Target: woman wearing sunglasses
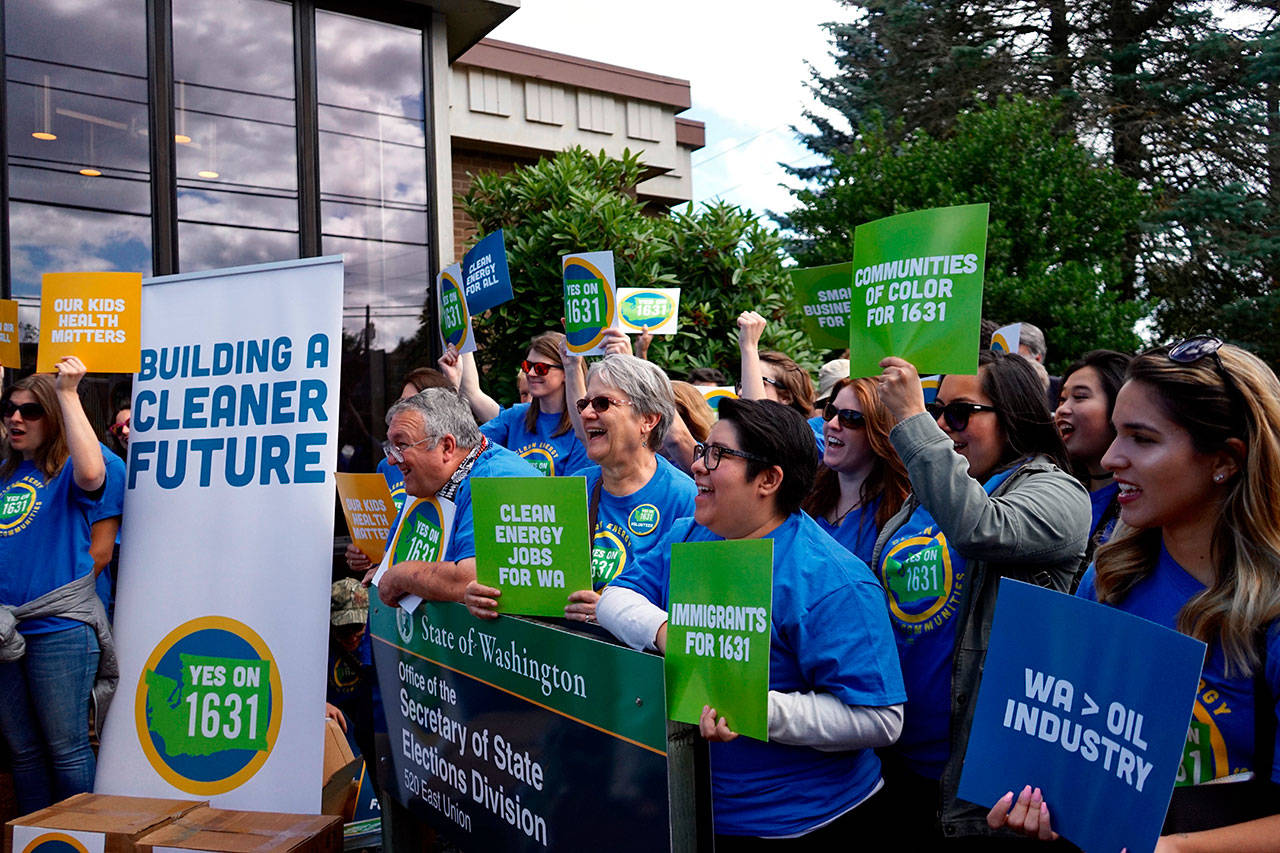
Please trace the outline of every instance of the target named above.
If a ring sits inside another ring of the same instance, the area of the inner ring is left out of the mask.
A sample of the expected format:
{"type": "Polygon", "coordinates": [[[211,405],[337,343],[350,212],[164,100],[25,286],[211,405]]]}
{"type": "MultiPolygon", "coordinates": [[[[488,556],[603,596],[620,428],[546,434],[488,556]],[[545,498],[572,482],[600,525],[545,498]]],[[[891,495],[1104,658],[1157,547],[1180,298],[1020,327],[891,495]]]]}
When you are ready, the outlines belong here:
{"type": "Polygon", "coordinates": [[[977,376],[945,375],[934,402],[926,408],[917,370],[907,361],[890,357],[881,362],[880,397],[895,424],[889,436],[907,471],[912,491],[906,503],[880,533],[872,563],[886,590],[908,697],[902,737],[886,757],[886,792],[889,808],[909,847],[931,848],[950,838],[990,834],[985,809],[967,805],[955,797],[999,583],[1002,575],[1067,592],[1082,563],[1091,515],[1083,486],[1066,471],[1066,454],[1047,407],[1041,380],[1023,358],[982,350],[977,376]]]}
{"type": "Polygon", "coordinates": [[[678,521],[662,544],[649,552],[604,591],[598,610],[600,623],[632,648],[666,649],[672,545],[676,543],[768,538],[774,541],[768,707],[768,743],[736,735],[732,721],[708,706],[701,712],[700,731],[710,743],[713,817],[718,851],[770,849],[826,850],[857,846],[879,850],[879,841],[896,835],[879,810],[880,766],[873,748],[892,743],[900,726],[904,695],[882,590],[869,568],[831,540],[799,506],[810,488],[817,464],[811,429],[800,414],[774,402],[726,399],[706,444],[699,446],[693,469],[698,490],[694,517],[678,521]]]}
{"type": "Polygon", "coordinates": [[[574,432],[565,391],[566,367],[560,355],[564,334],[549,331],[533,337],[524,361],[519,365],[526,375],[531,402],[517,404],[505,409],[481,390],[473,354],[459,355],[452,347],[440,360],[441,371],[451,379],[470,406],[482,433],[490,440],[517,453],[545,474],[551,476],[564,475],[587,464],[585,449],[574,432]]]}
{"type": "MultiPolygon", "coordinates": [[[[571,379],[567,388],[582,395],[575,398],[574,425],[584,442],[592,464],[574,473],[585,476],[592,537],[591,563],[592,589],[572,592],[564,611],[567,618],[578,621],[593,621],[600,590],[616,578],[623,569],[659,543],[676,520],[693,514],[696,487],[691,479],[656,452],[676,415],[670,383],[659,367],[632,355],[610,354],[591,366],[584,389],[571,379]]],[[[493,615],[499,590],[473,583],[464,601],[479,615],[493,615]]],[[[567,357],[573,375],[575,357],[567,357]]]]}
{"type": "Polygon", "coordinates": [[[102,448],[81,406],[76,388],[86,369],[74,356],[59,361],[56,376],[34,375],[18,381],[0,396],[0,415],[7,433],[0,475],[0,636],[15,638],[2,644],[5,653],[18,652],[16,659],[0,662],[0,727],[10,750],[19,809],[23,814],[92,788],[96,763],[88,741],[89,699],[99,672],[98,719],[102,719],[114,682],[114,659],[103,606],[95,593],[89,517],[102,499],[106,474],[102,448]]]}
{"type": "MultiPolygon", "coordinates": [[[[1102,460],[1119,486],[1120,524],[1086,573],[1077,595],[1107,604],[1205,641],[1208,648],[1183,759],[1158,851],[1280,850],[1280,555],[1280,383],[1270,368],[1250,353],[1208,336],[1140,354],[1130,365],[1113,411],[1117,435],[1102,460]]],[[[1010,793],[990,811],[991,826],[1011,825],[1043,838],[1053,838],[1050,809],[1029,787],[1015,799],[1010,793]]]]}
{"type": "Polygon", "coordinates": [[[814,486],[802,506],[834,539],[865,563],[870,564],[878,531],[900,508],[910,489],[905,469],[889,441],[890,417],[879,399],[874,382],[868,379],[851,380],[844,377],[834,384],[823,414],[823,465],[819,467],[814,486]]]}
{"type": "Polygon", "coordinates": [[[1108,350],[1095,350],[1087,353],[1065,371],[1062,378],[1054,419],[1063,440],[1075,474],[1089,491],[1092,508],[1089,553],[1108,538],[1119,515],[1118,488],[1111,473],[1102,463],[1102,456],[1117,435],[1111,421],[1116,399],[1132,356],[1108,350]]]}

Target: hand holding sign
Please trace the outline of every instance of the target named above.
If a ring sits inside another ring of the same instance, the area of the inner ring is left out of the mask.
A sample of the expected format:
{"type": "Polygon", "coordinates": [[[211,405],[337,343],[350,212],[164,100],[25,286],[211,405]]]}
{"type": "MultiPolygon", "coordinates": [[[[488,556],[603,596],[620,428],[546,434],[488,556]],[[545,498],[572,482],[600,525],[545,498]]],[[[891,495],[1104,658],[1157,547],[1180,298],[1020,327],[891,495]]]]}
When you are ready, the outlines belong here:
{"type": "Polygon", "coordinates": [[[895,424],[913,415],[925,412],[924,393],[919,375],[914,365],[904,359],[893,357],[888,357],[879,362],[883,372],[876,379],[881,401],[889,412],[895,424]]]}

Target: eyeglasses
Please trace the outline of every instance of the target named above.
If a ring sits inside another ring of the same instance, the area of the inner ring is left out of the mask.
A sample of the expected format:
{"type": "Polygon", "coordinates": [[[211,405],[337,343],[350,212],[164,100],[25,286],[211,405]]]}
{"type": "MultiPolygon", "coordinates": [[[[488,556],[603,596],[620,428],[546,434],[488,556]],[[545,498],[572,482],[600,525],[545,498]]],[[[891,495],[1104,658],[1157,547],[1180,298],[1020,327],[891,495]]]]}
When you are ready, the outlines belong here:
{"type": "Polygon", "coordinates": [[[602,395],[591,398],[581,398],[575,402],[577,410],[581,413],[590,405],[593,410],[598,413],[602,413],[608,411],[611,405],[634,405],[629,401],[621,400],[602,395]]]}
{"type": "Polygon", "coordinates": [[[935,401],[926,405],[926,409],[933,419],[943,418],[948,427],[954,431],[962,431],[967,428],[971,415],[976,412],[996,412],[995,407],[987,405],[957,401],[945,405],[935,401]]]}
{"type": "Polygon", "coordinates": [[[1217,337],[1206,335],[1198,335],[1184,340],[1171,347],[1167,354],[1170,360],[1180,364],[1191,364],[1208,355],[1212,355],[1219,374],[1222,378],[1229,394],[1238,400],[1244,399],[1230,372],[1223,363],[1218,353],[1224,342],[1217,337]]]}
{"type": "Polygon", "coordinates": [[[541,377],[547,376],[550,370],[555,369],[564,370],[561,365],[543,362],[532,362],[526,359],[521,364],[521,368],[526,374],[541,377]]]}
{"type": "Polygon", "coordinates": [[[12,417],[15,412],[21,414],[24,420],[31,421],[45,417],[46,412],[43,406],[36,402],[17,404],[10,400],[5,400],[0,406],[0,417],[7,418],[12,417]]]}
{"type": "Polygon", "coordinates": [[[782,382],[774,378],[762,376],[761,378],[763,382],[771,385],[775,387],[780,388],[784,387],[782,382]]]}
{"type": "Polygon", "coordinates": [[[828,402],[823,409],[823,415],[825,422],[838,417],[840,425],[847,429],[862,429],[865,425],[865,416],[863,412],[847,409],[839,409],[832,403],[828,402]]]}
{"type": "Polygon", "coordinates": [[[694,449],[693,456],[693,461],[703,460],[704,466],[708,472],[715,470],[719,465],[724,455],[728,455],[767,464],[768,460],[758,455],[726,447],[719,444],[697,444],[694,449]]]}
{"type": "Polygon", "coordinates": [[[117,436],[122,435],[124,431],[130,427],[131,418],[127,418],[123,421],[112,424],[109,428],[109,432],[117,436]]]}
{"type": "Polygon", "coordinates": [[[405,462],[404,451],[412,448],[431,440],[432,438],[428,437],[407,445],[399,445],[388,442],[384,442],[382,447],[385,457],[397,464],[401,464],[405,462]]]}

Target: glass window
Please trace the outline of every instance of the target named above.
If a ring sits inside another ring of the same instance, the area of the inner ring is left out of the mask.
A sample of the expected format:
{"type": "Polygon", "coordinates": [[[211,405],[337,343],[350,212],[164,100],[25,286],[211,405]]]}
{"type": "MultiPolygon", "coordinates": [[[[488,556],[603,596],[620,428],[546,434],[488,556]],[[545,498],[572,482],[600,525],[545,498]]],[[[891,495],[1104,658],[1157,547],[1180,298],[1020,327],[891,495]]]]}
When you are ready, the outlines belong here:
{"type": "Polygon", "coordinates": [[[343,416],[340,439],[353,453],[342,459],[352,470],[369,470],[377,460],[376,444],[385,431],[382,420],[386,407],[400,395],[402,374],[426,362],[427,346],[420,319],[429,289],[427,152],[424,121],[423,31],[321,11],[316,14],[320,178],[323,252],[343,255],[345,270],[343,416]]]}
{"type": "Polygon", "coordinates": [[[92,25],[86,25],[87,8],[81,0],[5,0],[5,124],[9,154],[10,204],[7,212],[10,235],[12,295],[22,303],[24,319],[35,318],[43,272],[94,270],[151,271],[151,252],[145,0],[103,0],[92,5],[92,25]]]}
{"type": "Polygon", "coordinates": [[[292,7],[276,0],[173,0],[175,169],[177,180],[180,269],[189,271],[295,258],[299,255],[292,7]]]}

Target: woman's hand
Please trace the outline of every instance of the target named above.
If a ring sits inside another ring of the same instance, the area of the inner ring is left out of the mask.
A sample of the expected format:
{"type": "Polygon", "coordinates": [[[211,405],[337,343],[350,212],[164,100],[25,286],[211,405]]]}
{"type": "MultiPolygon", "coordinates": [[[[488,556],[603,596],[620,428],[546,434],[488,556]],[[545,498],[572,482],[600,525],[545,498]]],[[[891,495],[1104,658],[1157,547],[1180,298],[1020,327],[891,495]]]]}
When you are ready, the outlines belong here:
{"type": "Polygon", "coordinates": [[[579,590],[570,594],[568,598],[570,603],[564,607],[565,616],[568,620],[595,623],[595,611],[600,595],[592,590],[579,590]]]}
{"type": "Polygon", "coordinates": [[[63,356],[55,365],[56,378],[55,383],[55,389],[59,392],[75,392],[80,381],[88,371],[83,362],[77,356],[63,356]]]}
{"type": "Polygon", "coordinates": [[[738,316],[737,320],[739,347],[741,352],[752,351],[758,351],[758,345],[767,322],[763,316],[754,311],[747,310],[738,316]]]}
{"type": "Polygon", "coordinates": [[[463,368],[460,362],[460,357],[455,345],[450,344],[438,361],[440,371],[450,382],[456,391],[460,388],[463,376],[463,368]]]}
{"type": "MultiPolygon", "coordinates": [[[[373,568],[373,563],[366,554],[353,544],[348,544],[345,551],[345,557],[349,570],[354,574],[363,574],[368,577],[367,573],[373,568]]],[[[363,582],[368,586],[368,579],[363,582]]]]}
{"type": "Polygon", "coordinates": [[[341,710],[327,701],[325,704],[325,715],[326,719],[332,719],[338,724],[342,732],[346,733],[348,730],[347,722],[341,710]]]}
{"type": "Polygon", "coordinates": [[[926,411],[919,375],[914,365],[907,361],[896,357],[888,357],[879,362],[883,372],[877,379],[880,398],[896,424],[909,417],[926,411]]]}
{"type": "Polygon", "coordinates": [[[497,608],[498,604],[497,600],[501,594],[501,590],[479,584],[477,581],[471,581],[466,585],[463,601],[470,613],[477,618],[488,620],[496,619],[499,615],[497,608]]]}
{"type": "Polygon", "coordinates": [[[1043,799],[1041,789],[1026,785],[1015,801],[1013,791],[1009,792],[996,803],[987,815],[987,824],[993,829],[1007,827],[1024,835],[1046,841],[1058,839],[1058,834],[1052,830],[1049,808],[1043,799]]]}
{"type": "Polygon", "coordinates": [[[653,333],[646,328],[638,337],[635,342],[636,353],[637,357],[647,360],[650,347],[654,339],[653,333]]]}
{"type": "Polygon", "coordinates": [[[724,716],[717,718],[715,709],[704,705],[699,720],[699,727],[701,735],[707,740],[726,743],[736,739],[739,735],[730,729],[724,716]]]}
{"type": "Polygon", "coordinates": [[[601,345],[607,354],[616,354],[633,355],[631,340],[629,336],[620,330],[611,328],[604,330],[601,345]]]}

